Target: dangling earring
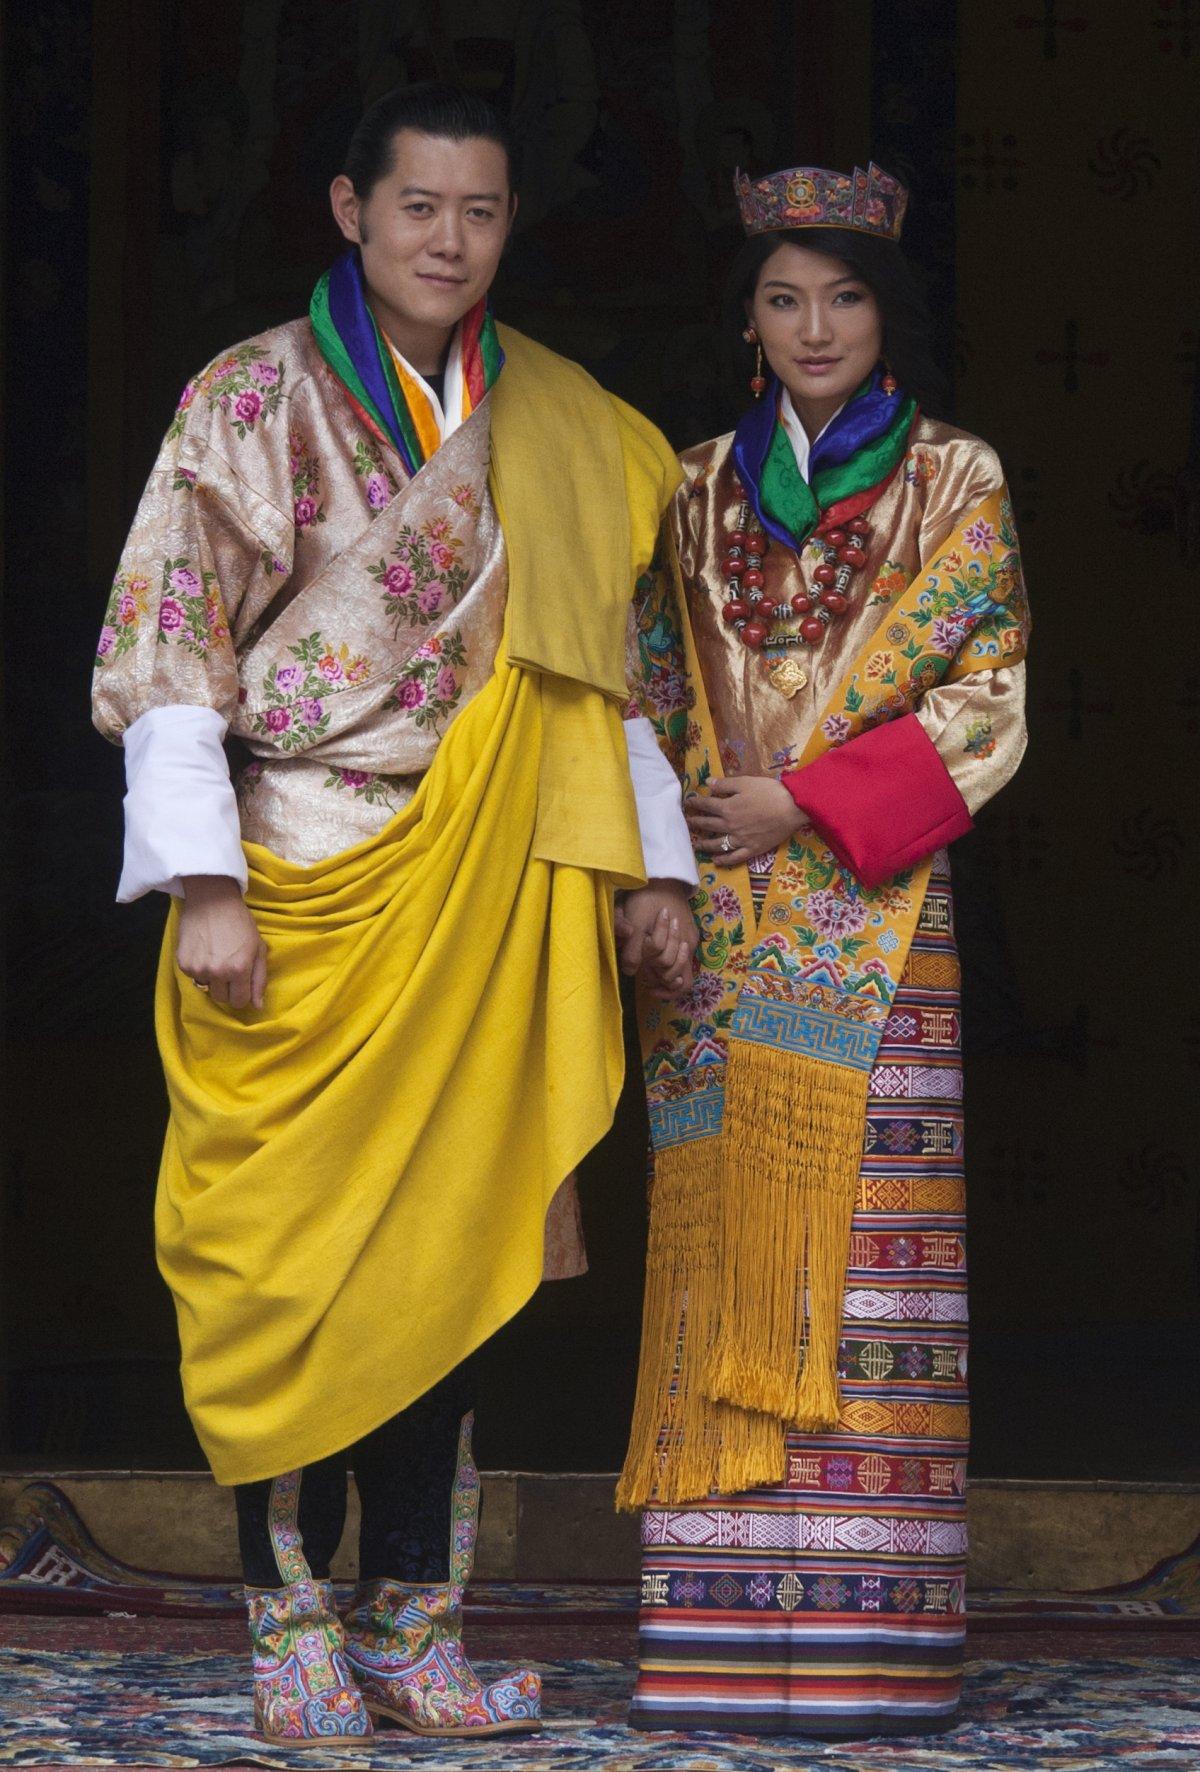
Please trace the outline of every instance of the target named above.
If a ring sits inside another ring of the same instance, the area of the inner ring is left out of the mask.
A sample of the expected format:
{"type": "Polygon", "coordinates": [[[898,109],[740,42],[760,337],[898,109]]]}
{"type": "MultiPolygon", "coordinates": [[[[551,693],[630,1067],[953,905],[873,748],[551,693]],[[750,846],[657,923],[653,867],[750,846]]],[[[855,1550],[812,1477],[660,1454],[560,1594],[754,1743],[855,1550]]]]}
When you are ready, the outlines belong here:
{"type": "Polygon", "coordinates": [[[750,381],[750,387],[755,399],[760,398],[766,387],[766,380],[763,374],[763,354],[761,344],[755,327],[751,323],[743,330],[742,337],[747,344],[753,344],[756,348],[756,363],[755,372],[750,381]]]}
{"type": "Polygon", "coordinates": [[[892,397],[898,392],[898,384],[885,358],[884,363],[884,373],[880,385],[885,396],[892,397]]]}

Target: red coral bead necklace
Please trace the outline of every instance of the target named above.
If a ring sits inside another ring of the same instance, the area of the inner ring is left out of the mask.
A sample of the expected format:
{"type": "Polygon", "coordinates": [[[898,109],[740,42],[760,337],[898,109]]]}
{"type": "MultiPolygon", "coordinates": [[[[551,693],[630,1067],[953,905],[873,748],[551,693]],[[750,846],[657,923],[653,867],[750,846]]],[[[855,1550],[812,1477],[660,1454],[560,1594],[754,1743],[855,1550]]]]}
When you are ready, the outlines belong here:
{"type": "Polygon", "coordinates": [[[770,548],[769,539],[754,517],[748,502],[743,500],[740,506],[737,527],[727,536],[721,567],[726,592],[721,614],[725,623],[734,628],[742,642],[752,650],[800,644],[817,647],[834,621],[844,615],[850,606],[850,585],[855,572],[866,563],[870,526],[861,516],[827,530],[819,526],[812,541],[823,550],[823,560],[813,569],[814,592],[801,590],[790,598],[789,611],[765,588],[763,561],[770,548]]]}

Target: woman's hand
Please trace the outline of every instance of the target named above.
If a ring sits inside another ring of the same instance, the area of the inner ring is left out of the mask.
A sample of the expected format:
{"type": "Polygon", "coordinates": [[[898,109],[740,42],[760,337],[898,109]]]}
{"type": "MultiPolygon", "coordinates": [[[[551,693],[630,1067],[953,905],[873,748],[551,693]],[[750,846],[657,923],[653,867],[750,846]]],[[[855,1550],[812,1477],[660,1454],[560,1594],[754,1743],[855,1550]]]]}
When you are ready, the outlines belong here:
{"type": "Polygon", "coordinates": [[[249,1005],[261,1009],[264,1000],[267,950],[235,879],[222,876],[188,876],[183,881],[185,896],[181,910],[176,958],[180,970],[199,985],[207,988],[213,1001],[240,1009],[249,1005]]]}
{"type": "Polygon", "coordinates": [[[691,988],[695,976],[694,955],[699,939],[686,888],[675,880],[652,880],[643,888],[626,893],[616,909],[616,930],[621,968],[628,976],[639,972],[648,989],[659,1001],[667,1001],[691,988]]]}
{"type": "Polygon", "coordinates": [[[806,820],[786,789],[776,778],[761,776],[741,776],[713,780],[706,791],[689,796],[684,805],[685,816],[697,846],[720,868],[741,865],[758,856],[774,851],[787,841],[806,820]]]}

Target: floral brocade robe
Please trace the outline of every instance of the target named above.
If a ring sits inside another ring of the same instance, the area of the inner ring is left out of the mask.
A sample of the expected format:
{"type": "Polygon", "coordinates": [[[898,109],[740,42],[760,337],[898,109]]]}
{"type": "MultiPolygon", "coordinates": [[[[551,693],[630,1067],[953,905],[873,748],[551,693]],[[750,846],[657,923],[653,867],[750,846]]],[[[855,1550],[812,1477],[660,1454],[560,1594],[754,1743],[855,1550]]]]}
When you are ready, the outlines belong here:
{"type": "MultiPolygon", "coordinates": [[[[794,769],[844,674],[879,627],[886,605],[894,601],[958,526],[1004,482],[999,458],[984,442],[945,423],[918,417],[900,470],[868,512],[867,561],[855,574],[851,606],[814,649],[801,644],[792,654],[808,677],[802,688],[787,696],[771,682],[768,658],[747,648],[722,618],[726,582],[720,568],[742,504],[728,436],[693,448],[682,457],[686,477],[670,514],[693,631],[726,774],[775,774],[794,769]]],[[[999,667],[971,672],[926,690],[913,709],[972,814],[1014,774],[1026,746],[1023,657],[1028,619],[1023,596],[1009,623],[986,642],[999,667]]],[[[671,709],[682,719],[673,690],[668,624],[656,623],[653,596],[641,610],[643,699],[677,765],[683,766],[671,709]]],[[[765,589],[786,607],[797,591],[820,595],[812,575],[825,556],[811,541],[797,552],[773,540],[764,559],[765,589]]],[[[879,652],[879,671],[893,668],[890,653],[879,652]]],[[[825,734],[835,744],[845,735],[835,730],[825,734]]]]}
{"type": "MultiPolygon", "coordinates": [[[[319,353],[307,318],[280,326],[222,355],[186,387],[142,499],[116,575],[99,643],[93,694],[94,723],[113,743],[148,710],[179,705],[213,708],[227,723],[242,837],[300,865],[323,859],[374,835],[412,797],[451,721],[489,681],[501,641],[508,585],[504,539],[487,487],[491,397],[485,399],[410,481],[395,451],[364,423],[319,353]]],[[[567,1182],[546,1217],[546,1276],[581,1272],[585,1264],[575,1187],[567,1182]]]]}
{"type": "Polygon", "coordinates": [[[306,318],[274,329],[224,355],[187,386],[154,468],[120,563],[102,630],[94,694],[95,724],[113,741],[148,709],[176,704],[212,706],[244,749],[234,777],[243,836],[298,864],[316,861],[369,837],[409,800],[453,717],[491,676],[503,626],[506,586],[503,538],[487,490],[489,403],[485,400],[410,484],[397,455],[361,421],[319,353],[306,318]]]}

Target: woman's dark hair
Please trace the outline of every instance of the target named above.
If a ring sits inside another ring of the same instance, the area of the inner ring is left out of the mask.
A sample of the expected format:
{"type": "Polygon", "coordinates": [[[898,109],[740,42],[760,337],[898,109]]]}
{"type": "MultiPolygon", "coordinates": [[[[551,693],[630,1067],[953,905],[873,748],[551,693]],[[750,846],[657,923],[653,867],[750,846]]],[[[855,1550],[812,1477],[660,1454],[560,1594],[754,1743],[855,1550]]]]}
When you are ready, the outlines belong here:
{"type": "Polygon", "coordinates": [[[486,139],[502,148],[506,156],[510,189],[516,185],[516,153],[512,136],[500,115],[487,100],[448,84],[429,82],[389,90],[367,110],[356,127],[347,148],[342,171],[349,178],[360,201],[368,199],[377,182],[393,169],[395,136],[404,128],[455,141],[486,139]]]}
{"type": "Polygon", "coordinates": [[[739,337],[746,324],[745,302],[753,297],[763,266],[781,245],[791,244],[847,262],[875,294],[883,316],[884,354],[900,386],[915,398],[922,410],[934,416],[943,415],[948,402],[948,382],[932,351],[932,324],[925,298],[914,270],[893,241],[847,228],[787,229],[748,237],[729,270],[725,294],[726,324],[739,343],[739,367],[744,366],[745,348],[739,337]]]}

